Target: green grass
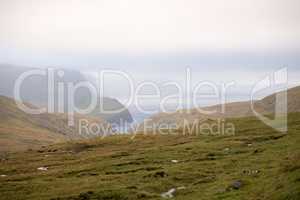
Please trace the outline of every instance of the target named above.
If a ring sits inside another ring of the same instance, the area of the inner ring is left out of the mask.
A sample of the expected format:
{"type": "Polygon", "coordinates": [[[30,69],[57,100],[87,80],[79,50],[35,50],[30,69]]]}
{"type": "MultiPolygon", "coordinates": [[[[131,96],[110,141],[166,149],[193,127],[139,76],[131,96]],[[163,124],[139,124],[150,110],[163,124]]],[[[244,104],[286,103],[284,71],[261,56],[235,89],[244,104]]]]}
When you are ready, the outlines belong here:
{"type": "Polygon", "coordinates": [[[45,147],[37,151],[30,151],[19,153],[3,155],[0,164],[0,174],[4,174],[8,177],[0,177],[0,199],[68,199],[79,200],[88,199],[111,200],[161,199],[160,194],[172,188],[185,187],[185,189],[177,190],[174,199],[200,200],[237,199],[261,199],[296,200],[300,199],[300,114],[289,114],[289,130],[287,135],[275,131],[254,118],[230,119],[236,128],[236,136],[185,136],[172,134],[168,135],[138,135],[133,140],[128,136],[113,136],[102,139],[72,142],[45,147]],[[232,183],[238,180],[242,181],[242,187],[238,189],[232,189],[232,183]],[[48,171],[38,171],[37,168],[43,166],[49,167],[48,171]],[[172,163],[171,160],[178,160],[178,163],[172,163]]]}

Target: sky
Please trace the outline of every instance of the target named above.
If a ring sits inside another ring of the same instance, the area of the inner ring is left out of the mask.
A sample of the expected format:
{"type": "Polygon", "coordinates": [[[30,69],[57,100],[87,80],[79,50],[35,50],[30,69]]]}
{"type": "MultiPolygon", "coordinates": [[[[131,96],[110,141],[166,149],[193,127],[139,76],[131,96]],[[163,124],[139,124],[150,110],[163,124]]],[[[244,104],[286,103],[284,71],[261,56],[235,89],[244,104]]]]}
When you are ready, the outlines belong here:
{"type": "MultiPolygon", "coordinates": [[[[0,63],[38,67],[44,67],[55,66],[80,70],[92,74],[101,69],[113,69],[126,71],[138,82],[151,80],[159,82],[169,80],[183,80],[186,66],[191,68],[195,80],[209,80],[217,83],[235,80],[240,86],[249,86],[282,67],[288,67],[290,84],[300,84],[300,0],[294,0],[158,0],[88,0],[0,0],[0,63]]],[[[111,81],[112,95],[118,95],[123,84],[116,84],[111,81]]]]}

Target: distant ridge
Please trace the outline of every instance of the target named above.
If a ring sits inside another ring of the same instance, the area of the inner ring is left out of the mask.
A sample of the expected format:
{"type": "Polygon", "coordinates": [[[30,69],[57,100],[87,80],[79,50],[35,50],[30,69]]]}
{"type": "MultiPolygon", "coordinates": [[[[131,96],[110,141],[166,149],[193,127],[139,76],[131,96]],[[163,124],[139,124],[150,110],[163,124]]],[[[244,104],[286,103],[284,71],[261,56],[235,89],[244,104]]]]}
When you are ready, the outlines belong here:
{"type": "MultiPolygon", "coordinates": [[[[104,119],[112,123],[120,124],[126,122],[131,123],[133,120],[129,110],[124,107],[119,101],[113,98],[107,97],[102,97],[101,98],[99,94],[98,104],[92,112],[88,114],[92,117],[99,117],[100,119],[104,119]],[[100,111],[99,107],[104,108],[105,112],[100,111]]],[[[48,105],[48,85],[46,76],[31,76],[26,79],[22,84],[21,93],[22,99],[27,102],[38,107],[48,105]]],[[[27,72],[33,69],[39,69],[37,68],[32,68],[9,65],[0,64],[0,95],[9,97],[14,98],[13,90],[17,79],[22,73],[27,72]]],[[[91,84],[95,86],[96,84],[86,76],[80,72],[75,70],[65,69],[61,69],[64,73],[62,77],[57,75],[58,69],[54,68],[54,81],[62,83],[66,86],[69,83],[78,84],[76,83],[88,81],[91,84]]],[[[81,109],[86,108],[91,100],[90,96],[89,91],[83,88],[79,88],[76,92],[74,99],[76,106],[81,109]]],[[[67,88],[65,88],[63,108],[59,106],[57,101],[58,91],[57,84],[54,87],[55,100],[54,105],[56,113],[59,109],[63,109],[67,114],[68,102],[67,88]]]]}
{"type": "MultiPolygon", "coordinates": [[[[161,124],[172,124],[176,123],[177,125],[181,126],[184,118],[187,122],[191,122],[196,119],[202,119],[225,118],[237,118],[242,117],[253,116],[254,114],[251,108],[251,101],[246,101],[244,102],[237,102],[229,103],[225,104],[225,113],[221,113],[222,105],[218,105],[206,107],[201,108],[201,110],[208,111],[217,111],[212,114],[203,114],[196,108],[188,110],[179,110],[175,112],[171,113],[159,113],[148,118],[147,120],[147,124],[153,127],[159,126],[161,124]]],[[[275,112],[276,94],[279,93],[275,93],[255,102],[254,103],[254,107],[257,112],[263,114],[271,114],[275,112]]],[[[288,112],[300,112],[300,86],[298,86],[287,90],[287,108],[288,112]]],[[[143,128],[142,123],[139,129],[143,128]]]]}

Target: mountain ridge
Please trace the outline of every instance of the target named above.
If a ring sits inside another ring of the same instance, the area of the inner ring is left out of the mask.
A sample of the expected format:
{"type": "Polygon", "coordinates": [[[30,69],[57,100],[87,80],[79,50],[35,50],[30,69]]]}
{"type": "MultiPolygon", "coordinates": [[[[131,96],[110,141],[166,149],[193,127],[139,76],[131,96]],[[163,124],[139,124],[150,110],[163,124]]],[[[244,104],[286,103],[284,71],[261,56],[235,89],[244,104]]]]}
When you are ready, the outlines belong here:
{"type": "MultiPolygon", "coordinates": [[[[78,88],[74,95],[74,99],[69,99],[68,92],[69,92],[67,87],[68,83],[76,84],[82,82],[87,82],[97,88],[95,83],[87,78],[84,74],[79,71],[67,69],[53,68],[54,94],[55,98],[53,103],[54,105],[55,113],[62,109],[65,113],[69,113],[68,106],[70,101],[74,101],[75,105],[80,109],[83,109],[87,107],[91,101],[91,97],[89,91],[85,88],[78,88]],[[58,82],[64,85],[64,93],[60,94],[57,84],[58,82]],[[64,100],[62,105],[58,103],[57,97],[61,95],[64,100]],[[64,72],[59,75],[60,71],[64,72]]],[[[113,123],[120,124],[120,121],[131,123],[133,119],[128,109],[115,98],[103,97],[98,94],[96,108],[92,112],[88,114],[92,117],[99,117],[113,123]],[[101,111],[99,110],[100,106],[106,111],[116,111],[111,113],[101,111]]],[[[27,78],[21,85],[21,96],[23,101],[31,104],[37,107],[44,107],[48,105],[48,81],[47,76],[38,76],[34,75],[27,78]]],[[[16,80],[25,72],[30,72],[30,70],[42,70],[45,74],[48,69],[38,68],[22,67],[11,65],[0,64],[0,95],[14,98],[14,88],[16,80]]]]}
{"type": "MultiPolygon", "coordinates": [[[[193,122],[193,120],[198,119],[203,120],[207,119],[226,118],[235,118],[246,117],[255,115],[252,109],[251,105],[251,101],[245,101],[243,102],[232,102],[224,104],[220,104],[201,108],[201,111],[210,112],[215,111],[211,114],[208,114],[201,112],[196,108],[179,110],[171,113],[159,113],[152,116],[146,119],[148,124],[149,125],[155,128],[163,124],[176,124],[182,127],[183,119],[189,122],[193,122]],[[226,109],[223,114],[222,109],[226,109]]],[[[255,111],[261,114],[265,115],[274,113],[275,109],[276,95],[282,92],[276,92],[261,99],[253,102],[253,107],[255,111]]],[[[300,86],[296,86],[287,90],[287,112],[300,112],[300,86]]],[[[138,129],[143,129],[144,127],[142,123],[138,129]]]]}
{"type": "MultiPolygon", "coordinates": [[[[24,112],[18,108],[14,100],[5,96],[0,96],[0,151],[14,151],[25,150],[29,148],[36,148],[41,146],[63,141],[80,139],[92,137],[94,136],[87,133],[80,132],[79,120],[84,119],[89,123],[95,123],[103,126],[109,129],[110,125],[104,119],[74,114],[75,126],[68,126],[68,118],[67,114],[55,113],[45,113],[37,115],[29,114],[24,112]]],[[[102,131],[98,134],[108,134],[102,131]]]]}

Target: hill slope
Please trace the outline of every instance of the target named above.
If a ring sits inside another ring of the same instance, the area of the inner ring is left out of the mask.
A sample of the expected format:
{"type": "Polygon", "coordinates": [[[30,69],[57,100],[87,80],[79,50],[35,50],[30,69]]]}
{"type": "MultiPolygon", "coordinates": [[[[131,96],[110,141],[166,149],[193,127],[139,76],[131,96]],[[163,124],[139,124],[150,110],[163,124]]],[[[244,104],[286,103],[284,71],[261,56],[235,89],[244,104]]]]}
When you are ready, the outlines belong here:
{"type": "MultiPolygon", "coordinates": [[[[148,126],[157,127],[161,124],[176,124],[182,127],[183,120],[186,120],[192,123],[195,120],[199,120],[219,118],[236,118],[249,116],[253,116],[254,114],[251,107],[251,102],[247,101],[245,102],[240,102],[228,103],[224,105],[225,111],[226,112],[222,112],[223,105],[218,105],[201,108],[200,112],[198,109],[182,110],[172,113],[161,113],[154,115],[150,117],[147,123],[148,126]],[[211,114],[203,114],[202,110],[211,112],[215,112],[211,114]]],[[[255,102],[254,107],[257,112],[261,114],[269,114],[274,113],[276,100],[276,94],[273,94],[255,102]]],[[[287,90],[287,106],[288,112],[300,112],[300,86],[287,90]]],[[[143,125],[139,128],[142,129],[143,125]]]]}
{"type": "Polygon", "coordinates": [[[46,199],[75,200],[89,199],[132,200],[143,199],[154,200],[162,199],[161,194],[175,188],[174,199],[191,200],[213,200],[221,199],[228,200],[249,199],[282,200],[286,199],[295,200],[300,199],[300,113],[289,114],[289,129],[288,134],[281,134],[268,127],[254,117],[228,120],[236,125],[236,135],[228,137],[223,136],[185,135],[138,135],[132,140],[130,136],[112,136],[101,140],[99,139],[55,145],[36,151],[12,154],[3,157],[0,166],[0,174],[5,175],[0,177],[0,199],[37,199],[42,200],[46,199]],[[47,167],[47,171],[39,171],[38,167],[47,167]]]}
{"type": "Polygon", "coordinates": [[[0,96],[0,152],[7,151],[24,150],[30,148],[35,148],[44,145],[51,144],[55,142],[61,142],[67,140],[74,139],[78,139],[88,137],[87,135],[79,135],[79,130],[78,119],[87,119],[90,123],[94,122],[108,126],[105,120],[83,116],[75,115],[76,126],[72,127],[68,126],[67,121],[67,116],[63,114],[46,114],[34,115],[28,114],[20,110],[12,99],[8,98],[9,97],[0,96]]]}
{"type": "MultiPolygon", "coordinates": [[[[287,92],[287,104],[288,112],[300,112],[300,86],[289,89],[287,92]]],[[[264,98],[259,102],[259,106],[261,106],[263,110],[268,113],[273,113],[275,108],[276,98],[276,94],[274,94],[264,98]]]]}

